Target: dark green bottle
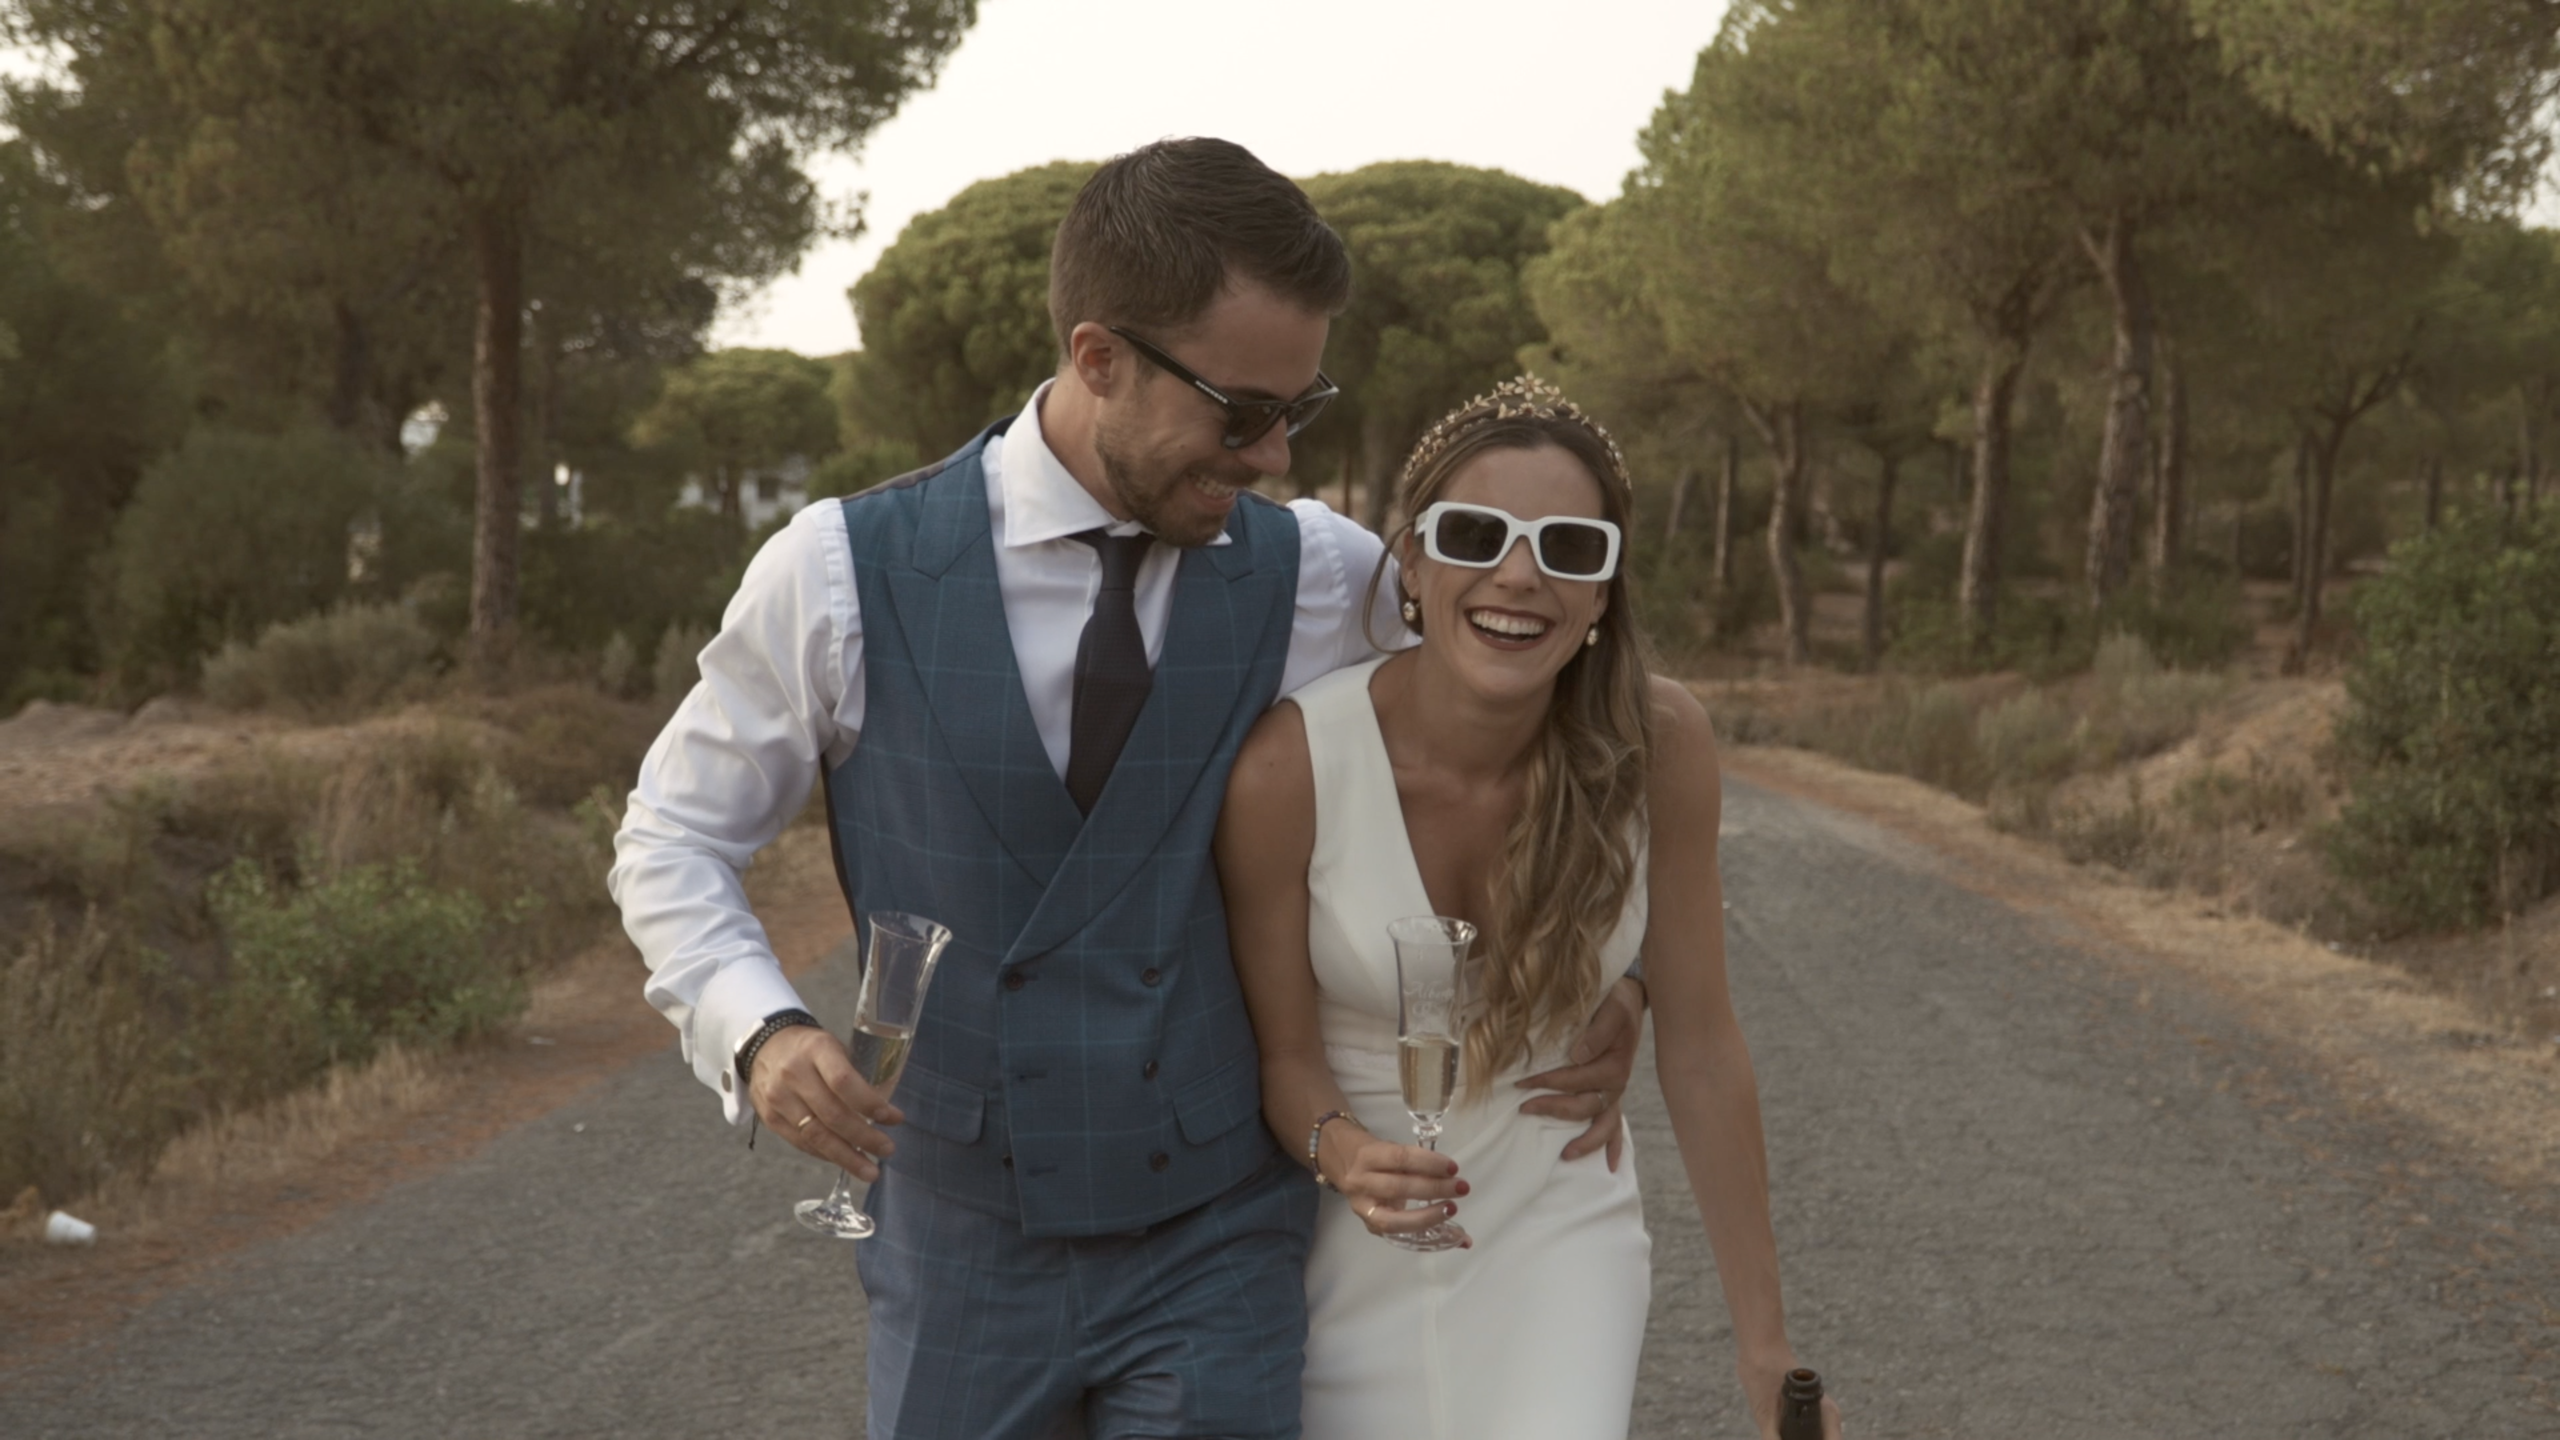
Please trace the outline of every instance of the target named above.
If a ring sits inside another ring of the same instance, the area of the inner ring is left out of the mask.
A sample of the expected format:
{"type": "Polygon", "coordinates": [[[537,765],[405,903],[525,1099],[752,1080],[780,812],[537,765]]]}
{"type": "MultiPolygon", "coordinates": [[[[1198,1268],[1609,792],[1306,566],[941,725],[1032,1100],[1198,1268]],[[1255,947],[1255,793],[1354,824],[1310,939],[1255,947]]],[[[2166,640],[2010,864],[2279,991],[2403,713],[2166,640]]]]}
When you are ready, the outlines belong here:
{"type": "Polygon", "coordinates": [[[1778,1429],[1779,1440],[1822,1440],[1821,1404],[1823,1389],[1819,1375],[1814,1370],[1799,1368],[1789,1372],[1783,1380],[1780,1398],[1778,1429]]]}

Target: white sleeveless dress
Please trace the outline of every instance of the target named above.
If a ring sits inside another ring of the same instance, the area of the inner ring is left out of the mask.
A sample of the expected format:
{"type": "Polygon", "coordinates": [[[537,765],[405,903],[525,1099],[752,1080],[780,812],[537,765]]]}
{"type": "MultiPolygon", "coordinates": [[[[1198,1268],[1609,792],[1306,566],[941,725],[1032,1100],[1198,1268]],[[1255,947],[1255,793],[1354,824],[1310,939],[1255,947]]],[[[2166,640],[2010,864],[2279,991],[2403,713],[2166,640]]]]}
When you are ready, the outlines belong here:
{"type": "MultiPolygon", "coordinates": [[[[1479,1088],[1465,1075],[1440,1143],[1472,1187],[1457,1216],[1474,1247],[1429,1254],[1408,1253],[1369,1233],[1339,1194],[1325,1194],[1307,1275],[1310,1327],[1304,1383],[1304,1434],[1311,1440],[1617,1440],[1627,1434],[1650,1291],[1650,1251],[1630,1152],[1613,1175],[1601,1153],[1566,1163],[1559,1154],[1585,1125],[1520,1114],[1513,1080],[1561,1062],[1560,1048],[1479,1088]]],[[[1412,1121],[1402,1104],[1397,1071],[1397,985],[1389,922],[1433,912],[1415,860],[1369,689],[1378,661],[1333,672],[1290,697],[1304,712],[1318,815],[1310,869],[1310,947],[1327,1056],[1353,1112],[1373,1135],[1410,1142],[1412,1121]]],[[[1603,976],[1613,983],[1637,954],[1645,928],[1646,901],[1641,879],[1603,955],[1603,976]]]]}

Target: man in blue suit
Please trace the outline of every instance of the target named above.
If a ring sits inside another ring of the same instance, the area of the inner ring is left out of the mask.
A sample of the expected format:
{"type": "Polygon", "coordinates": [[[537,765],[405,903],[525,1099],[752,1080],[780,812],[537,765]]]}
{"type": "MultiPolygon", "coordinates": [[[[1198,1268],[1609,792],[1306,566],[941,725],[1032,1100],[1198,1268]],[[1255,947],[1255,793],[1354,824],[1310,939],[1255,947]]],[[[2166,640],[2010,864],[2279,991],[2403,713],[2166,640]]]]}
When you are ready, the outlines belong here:
{"type": "MultiPolygon", "coordinates": [[[[1319,1192],[1259,1122],[1258,1073],[1209,849],[1229,768],[1246,729],[1280,694],[1404,639],[1376,538],[1312,500],[1280,507],[1248,488],[1289,468],[1289,441],[1334,394],[1319,367],[1330,321],[1350,296],[1349,258],[1298,188],[1232,143],[1163,141],[1109,162],[1086,186],[1055,238],[1049,299],[1061,366],[1021,411],[927,470],[803,511],[755,558],[701,662],[702,679],[650,751],[618,841],[613,890],[652,972],[647,988],[734,1124],[750,1119],[868,1181],[879,1232],[858,1254],[870,1308],[870,1435],[1020,1440],[1057,1436],[1295,1437],[1305,1315],[1301,1272],[1319,1192]],[[738,873],[799,807],[823,782],[840,875],[853,910],[916,912],[953,929],[893,1107],[872,1090],[786,982],[739,888],[738,873]]],[[[1603,1004],[1576,1067],[1528,1106],[1594,1120],[1578,1150],[1612,1141],[1643,1002],[1632,984],[1603,1004]]]]}

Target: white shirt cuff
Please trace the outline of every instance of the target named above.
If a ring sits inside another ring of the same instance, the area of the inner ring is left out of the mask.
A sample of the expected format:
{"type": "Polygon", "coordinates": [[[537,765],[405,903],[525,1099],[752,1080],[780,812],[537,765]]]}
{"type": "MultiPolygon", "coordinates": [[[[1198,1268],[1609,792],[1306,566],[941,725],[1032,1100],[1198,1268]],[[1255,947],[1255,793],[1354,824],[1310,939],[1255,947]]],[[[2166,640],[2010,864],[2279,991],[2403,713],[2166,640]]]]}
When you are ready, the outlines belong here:
{"type": "Polygon", "coordinates": [[[773,959],[760,957],[735,960],[719,969],[695,1001],[693,1020],[694,1046],[692,1060],[697,1076],[720,1095],[726,1120],[734,1126],[744,1122],[751,1111],[735,1073],[736,1050],[776,1011],[807,1008],[773,959]]]}

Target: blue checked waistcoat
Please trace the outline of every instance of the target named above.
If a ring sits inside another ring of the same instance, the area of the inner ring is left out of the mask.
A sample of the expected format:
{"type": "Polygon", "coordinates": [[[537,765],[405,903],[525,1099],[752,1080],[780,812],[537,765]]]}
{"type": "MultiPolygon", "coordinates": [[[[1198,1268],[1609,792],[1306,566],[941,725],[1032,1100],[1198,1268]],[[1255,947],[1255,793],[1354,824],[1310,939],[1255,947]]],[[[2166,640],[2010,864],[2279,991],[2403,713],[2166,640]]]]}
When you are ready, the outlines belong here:
{"type": "Polygon", "coordinates": [[[854,912],[904,911],[944,922],[955,936],[940,962],[895,1101],[906,1117],[892,1164],[904,1180],[956,1203],[1019,1220],[1028,1235],[1076,1236],[1135,1230],[1204,1203],[1235,1186],[1274,1154],[1259,1115],[1258,1059],[1233,964],[1210,847],[1229,772],[1246,731],[1277,696],[1295,608],[1300,531],[1287,510],[1250,498],[1230,514],[1231,545],[1184,550],[1152,690],[1091,816],[1080,815],[1034,728],[999,596],[981,455],[1001,424],[944,462],[844,501],[865,645],[866,721],[853,754],[826,777],[838,870],[854,912]]]}

